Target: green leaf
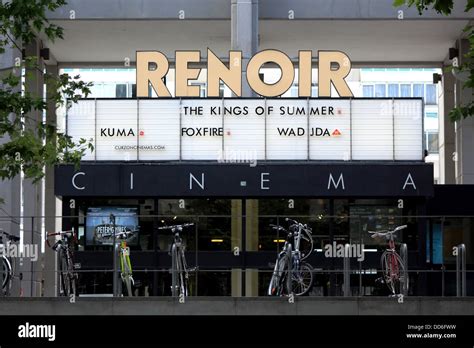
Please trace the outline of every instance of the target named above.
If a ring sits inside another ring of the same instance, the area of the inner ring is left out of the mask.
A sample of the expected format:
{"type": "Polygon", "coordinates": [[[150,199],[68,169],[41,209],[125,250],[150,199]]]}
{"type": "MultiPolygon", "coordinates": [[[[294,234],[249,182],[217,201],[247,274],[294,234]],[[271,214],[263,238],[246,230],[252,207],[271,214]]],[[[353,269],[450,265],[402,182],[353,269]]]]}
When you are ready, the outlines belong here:
{"type": "Polygon", "coordinates": [[[464,12],[469,12],[473,7],[474,9],[474,0],[468,0],[464,12]]]}
{"type": "Polygon", "coordinates": [[[395,7],[399,7],[405,4],[407,2],[404,0],[394,0],[393,2],[393,6],[395,7]]]}

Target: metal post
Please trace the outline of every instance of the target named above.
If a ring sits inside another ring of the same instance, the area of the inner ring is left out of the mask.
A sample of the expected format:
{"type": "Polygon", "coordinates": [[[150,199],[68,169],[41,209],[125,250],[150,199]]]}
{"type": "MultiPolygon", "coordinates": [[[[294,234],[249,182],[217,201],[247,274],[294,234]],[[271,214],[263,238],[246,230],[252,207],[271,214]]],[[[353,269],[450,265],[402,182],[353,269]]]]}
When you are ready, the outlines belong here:
{"type": "Polygon", "coordinates": [[[444,297],[445,295],[445,268],[444,263],[441,267],[442,275],[442,281],[441,296],[444,297]]]}
{"type": "Polygon", "coordinates": [[[3,269],[4,265],[3,260],[3,252],[5,244],[3,242],[3,237],[4,237],[1,230],[0,231],[0,242],[1,240],[0,249],[0,297],[2,297],[4,296],[3,285],[4,276],[3,275],[3,269]]]}
{"type": "Polygon", "coordinates": [[[176,268],[177,270],[176,263],[176,245],[177,244],[173,243],[171,252],[172,254],[172,263],[171,267],[172,267],[171,271],[172,275],[172,297],[176,297],[177,291],[177,279],[176,268]]]}
{"type": "Polygon", "coordinates": [[[457,246],[456,265],[456,297],[466,297],[466,261],[465,248],[465,244],[460,244],[457,246]]]}
{"type": "Polygon", "coordinates": [[[456,296],[459,297],[460,297],[461,290],[460,289],[460,260],[459,256],[460,250],[460,246],[459,244],[457,248],[458,248],[456,256],[456,296]]]}
{"type": "Polygon", "coordinates": [[[407,244],[403,242],[400,246],[400,254],[403,265],[403,278],[404,280],[402,288],[402,293],[405,297],[408,293],[408,259],[407,244]]]}
{"type": "Polygon", "coordinates": [[[113,254],[113,295],[114,297],[118,296],[118,285],[117,264],[117,254],[116,233],[116,220],[114,215],[110,213],[110,220],[112,223],[113,243],[113,248],[112,246],[113,254]]]}
{"type": "Polygon", "coordinates": [[[465,244],[461,244],[462,248],[462,252],[461,261],[462,268],[461,272],[462,278],[461,277],[462,283],[462,297],[465,297],[466,295],[466,251],[465,244]]]}
{"type": "Polygon", "coordinates": [[[349,244],[345,244],[345,249],[343,261],[343,296],[346,297],[350,295],[350,260],[349,256],[350,252],[350,246],[349,244]]]}

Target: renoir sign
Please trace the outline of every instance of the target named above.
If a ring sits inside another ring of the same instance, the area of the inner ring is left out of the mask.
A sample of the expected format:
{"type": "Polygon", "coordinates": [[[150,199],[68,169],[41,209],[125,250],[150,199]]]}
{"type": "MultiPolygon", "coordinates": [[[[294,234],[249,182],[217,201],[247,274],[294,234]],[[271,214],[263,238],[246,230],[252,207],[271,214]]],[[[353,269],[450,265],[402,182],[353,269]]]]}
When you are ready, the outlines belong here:
{"type": "Polygon", "coordinates": [[[95,152],[88,152],[83,160],[141,160],[146,161],[185,160],[218,160],[227,155],[241,152],[252,153],[256,160],[423,160],[422,99],[311,99],[280,98],[272,99],[255,98],[221,99],[157,99],[103,100],[81,100],[69,110],[67,118],[67,131],[76,141],[80,138],[92,139],[95,144],[95,152]]]}

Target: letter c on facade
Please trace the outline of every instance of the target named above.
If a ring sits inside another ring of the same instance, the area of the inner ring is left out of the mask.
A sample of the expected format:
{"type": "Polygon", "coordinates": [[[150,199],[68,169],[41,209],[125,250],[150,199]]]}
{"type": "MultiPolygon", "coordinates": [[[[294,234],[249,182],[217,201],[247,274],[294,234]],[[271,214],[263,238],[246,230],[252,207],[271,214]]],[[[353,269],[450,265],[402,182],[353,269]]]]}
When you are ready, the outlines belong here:
{"type": "Polygon", "coordinates": [[[76,182],[76,177],[80,175],[83,176],[85,176],[85,173],[83,172],[77,172],[72,178],[72,184],[75,189],[79,190],[83,190],[86,188],[83,186],[77,186],[75,180],[76,182]]]}

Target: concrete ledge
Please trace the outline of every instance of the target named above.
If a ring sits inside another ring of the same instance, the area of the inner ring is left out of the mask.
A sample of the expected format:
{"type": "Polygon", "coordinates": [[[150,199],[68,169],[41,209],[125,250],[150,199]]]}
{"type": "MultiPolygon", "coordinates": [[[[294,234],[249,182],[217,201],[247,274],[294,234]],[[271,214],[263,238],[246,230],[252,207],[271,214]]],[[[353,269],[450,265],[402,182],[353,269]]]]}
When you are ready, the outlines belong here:
{"type": "Polygon", "coordinates": [[[78,298],[75,303],[70,303],[66,298],[0,298],[0,315],[474,315],[474,297],[461,298],[433,297],[411,297],[405,298],[403,303],[398,303],[397,298],[375,297],[366,297],[296,298],[293,304],[288,303],[287,298],[242,298],[220,297],[201,297],[187,298],[185,303],[181,303],[176,299],[168,297],[130,298],[78,298]]]}

